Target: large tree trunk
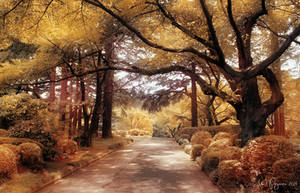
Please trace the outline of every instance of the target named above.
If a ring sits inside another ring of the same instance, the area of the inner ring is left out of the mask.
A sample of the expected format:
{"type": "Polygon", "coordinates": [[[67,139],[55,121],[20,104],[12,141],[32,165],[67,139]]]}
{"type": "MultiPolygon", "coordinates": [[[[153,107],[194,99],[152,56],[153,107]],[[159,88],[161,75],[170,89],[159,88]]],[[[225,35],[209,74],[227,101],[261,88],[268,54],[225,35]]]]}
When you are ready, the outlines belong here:
{"type": "MultiPolygon", "coordinates": [[[[191,111],[192,117],[191,126],[194,127],[198,127],[198,115],[197,108],[198,110],[197,105],[197,90],[196,81],[194,76],[191,76],[192,93],[191,94],[191,111]]],[[[192,70],[194,74],[196,70],[196,65],[194,64],[192,64],[192,70]]]]}
{"type": "Polygon", "coordinates": [[[264,113],[260,111],[262,106],[257,84],[257,80],[256,78],[252,78],[252,79],[243,82],[242,85],[242,92],[241,90],[242,101],[236,109],[237,113],[237,117],[240,122],[241,129],[242,145],[245,145],[246,143],[249,139],[263,135],[265,131],[265,127],[267,116],[262,114],[264,113]]]}
{"type": "Polygon", "coordinates": [[[114,71],[110,70],[106,72],[104,84],[104,86],[103,106],[104,110],[103,114],[102,131],[102,138],[108,138],[112,137],[112,130],[111,126],[112,122],[112,111],[113,95],[113,91],[114,75],[114,71]]]}
{"type": "Polygon", "coordinates": [[[270,69],[266,69],[262,74],[265,78],[269,84],[272,92],[272,95],[269,100],[268,100],[263,103],[261,101],[258,90],[257,79],[253,78],[249,80],[243,81],[241,89],[242,102],[234,105],[237,113],[237,117],[240,122],[241,129],[242,145],[243,147],[246,143],[246,142],[252,138],[261,136],[265,133],[265,129],[267,117],[275,111],[282,103],[284,99],[277,80],[274,74],[270,69]]]}

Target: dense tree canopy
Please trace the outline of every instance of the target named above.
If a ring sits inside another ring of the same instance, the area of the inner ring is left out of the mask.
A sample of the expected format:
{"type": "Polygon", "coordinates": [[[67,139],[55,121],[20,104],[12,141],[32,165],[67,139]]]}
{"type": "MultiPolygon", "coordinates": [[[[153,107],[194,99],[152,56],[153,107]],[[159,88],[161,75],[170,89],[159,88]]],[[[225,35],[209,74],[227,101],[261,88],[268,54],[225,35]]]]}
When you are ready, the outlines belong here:
{"type": "MultiPolygon", "coordinates": [[[[1,94],[5,95],[12,91],[17,92],[24,91],[34,93],[36,97],[43,97],[50,88],[49,97],[54,97],[55,90],[60,89],[60,107],[63,121],[67,115],[71,125],[81,128],[81,116],[84,117],[84,133],[90,135],[99,121],[99,115],[111,117],[111,106],[113,94],[113,70],[118,70],[145,75],[158,75],[163,82],[160,86],[173,86],[173,93],[179,91],[174,85],[183,88],[187,85],[176,84],[173,72],[179,73],[183,77],[189,77],[197,82],[203,93],[211,97],[206,104],[212,104],[216,96],[229,104],[236,110],[236,117],[241,125],[243,145],[251,138],[263,135],[267,119],[283,102],[284,98],[274,68],[279,65],[276,60],[299,58],[299,42],[297,38],[300,33],[299,2],[287,0],[176,0],[172,1],[162,0],[139,1],[127,0],[120,1],[110,0],[10,0],[0,2],[1,25],[0,30],[0,54],[1,58],[0,75],[1,94]],[[259,89],[257,79],[260,75],[270,88],[270,94],[265,99],[259,89]],[[277,46],[271,43],[277,37],[277,46]],[[90,105],[90,100],[96,105],[90,105]],[[196,70],[191,69],[194,64],[196,70]]],[[[126,78],[115,84],[121,93],[122,88],[130,79],[126,78]]],[[[110,120],[104,117],[105,123],[105,128],[110,128],[110,120]]],[[[157,96],[162,93],[152,91],[157,96]]],[[[173,97],[160,97],[164,99],[173,97]]]]}

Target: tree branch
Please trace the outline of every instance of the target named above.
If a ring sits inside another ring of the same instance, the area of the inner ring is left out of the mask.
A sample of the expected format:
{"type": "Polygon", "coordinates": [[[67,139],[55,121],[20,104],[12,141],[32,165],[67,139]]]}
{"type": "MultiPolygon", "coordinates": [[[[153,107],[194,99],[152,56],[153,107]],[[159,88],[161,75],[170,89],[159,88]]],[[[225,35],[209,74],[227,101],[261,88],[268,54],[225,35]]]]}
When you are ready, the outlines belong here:
{"type": "Polygon", "coordinates": [[[161,45],[159,45],[149,40],[145,37],[142,34],[142,33],[132,26],[126,21],[122,18],[106,7],[100,2],[97,0],[83,0],[86,2],[100,8],[110,15],[116,19],[124,26],[129,30],[132,32],[141,40],[146,44],[151,47],[165,51],[175,53],[192,53],[203,59],[207,60],[212,63],[217,64],[218,62],[214,59],[210,57],[204,53],[200,52],[194,48],[190,47],[181,49],[178,49],[168,48],[161,45]]]}
{"type": "Polygon", "coordinates": [[[20,0],[19,2],[15,4],[16,5],[9,10],[10,11],[5,12],[2,16],[4,18],[18,7],[21,3],[25,1],[26,0],[20,0]]]}
{"type": "Polygon", "coordinates": [[[249,23],[251,27],[257,22],[258,18],[262,16],[262,15],[266,15],[268,13],[266,8],[265,1],[266,0],[261,0],[261,10],[256,13],[257,14],[251,15],[253,16],[249,18],[250,23],[249,23]]]}
{"type": "Polygon", "coordinates": [[[47,4],[41,16],[38,20],[36,24],[33,26],[37,25],[35,26],[38,26],[40,22],[46,13],[48,9],[54,0],[50,0],[47,4]]]}
{"type": "Polygon", "coordinates": [[[159,2],[159,0],[156,0],[157,5],[162,14],[167,18],[168,18],[172,25],[179,29],[180,30],[188,36],[193,39],[199,42],[205,46],[209,48],[214,49],[214,46],[206,40],[194,34],[189,30],[184,27],[178,23],[174,17],[166,10],[164,8],[159,2]]]}
{"type": "Polygon", "coordinates": [[[222,66],[226,64],[224,54],[220,46],[213,23],[212,18],[212,17],[208,11],[208,10],[204,1],[206,0],[200,0],[200,3],[203,11],[206,18],[207,23],[210,34],[216,51],[219,58],[219,62],[220,62],[222,66]]]}
{"type": "Polygon", "coordinates": [[[249,79],[256,76],[265,69],[279,58],[289,47],[296,37],[300,35],[300,25],[298,25],[290,35],[286,37],[286,39],[276,52],[275,52],[270,56],[266,59],[260,63],[256,65],[250,67],[243,72],[244,75],[243,76],[244,79],[249,79]]]}
{"type": "Polygon", "coordinates": [[[229,81],[230,80],[235,79],[235,80],[240,79],[238,78],[242,75],[237,71],[236,71],[230,66],[226,63],[224,54],[220,46],[215,29],[213,24],[212,17],[208,11],[208,10],[204,1],[206,0],[200,0],[200,3],[203,11],[206,18],[207,23],[211,39],[212,39],[216,52],[217,55],[219,59],[217,64],[216,65],[222,69],[226,75],[229,81]]]}
{"type": "Polygon", "coordinates": [[[281,89],[275,75],[271,70],[267,68],[268,69],[263,70],[262,73],[263,77],[266,79],[269,84],[270,88],[272,92],[270,99],[269,99],[263,103],[263,107],[265,114],[265,115],[269,115],[273,113],[283,102],[284,101],[284,97],[281,91],[281,89]]]}
{"type": "Polygon", "coordinates": [[[237,48],[243,59],[245,59],[246,58],[245,53],[244,45],[241,33],[238,28],[235,21],[234,20],[232,10],[232,1],[230,0],[228,0],[227,6],[227,10],[229,21],[234,31],[236,36],[236,40],[237,48]]]}
{"type": "MultiPolygon", "coordinates": [[[[258,23],[257,25],[270,31],[271,33],[280,38],[286,39],[290,37],[286,35],[281,35],[279,34],[274,30],[265,22],[261,20],[259,21],[263,23],[264,24],[260,24],[258,23]]],[[[299,41],[295,39],[294,38],[293,42],[300,45],[300,41],[299,41]]]]}

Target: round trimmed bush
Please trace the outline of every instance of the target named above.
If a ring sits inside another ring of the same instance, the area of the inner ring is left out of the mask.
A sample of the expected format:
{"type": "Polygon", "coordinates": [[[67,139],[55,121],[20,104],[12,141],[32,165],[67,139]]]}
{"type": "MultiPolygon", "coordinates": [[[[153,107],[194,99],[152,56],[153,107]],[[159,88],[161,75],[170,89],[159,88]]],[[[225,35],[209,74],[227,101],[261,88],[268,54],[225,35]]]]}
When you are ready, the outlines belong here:
{"type": "Polygon", "coordinates": [[[299,157],[294,157],[286,159],[277,160],[272,166],[272,171],[271,175],[267,176],[266,179],[271,182],[278,185],[278,187],[273,187],[275,188],[277,192],[284,192],[288,193],[295,192],[300,192],[300,157],[298,156],[299,157]]]}
{"type": "Polygon", "coordinates": [[[225,146],[232,146],[233,144],[233,140],[229,138],[222,138],[224,139],[215,140],[217,141],[212,141],[209,145],[209,147],[213,148],[214,147],[221,148],[225,146]]]}
{"type": "Polygon", "coordinates": [[[25,138],[33,140],[38,142],[43,145],[42,149],[43,157],[45,160],[54,160],[55,158],[56,153],[57,153],[55,149],[56,141],[54,137],[48,132],[44,131],[40,128],[30,129],[24,129],[28,127],[27,126],[23,126],[17,125],[16,126],[10,129],[9,128],[10,133],[10,137],[23,138],[25,138]]]}
{"type": "Polygon", "coordinates": [[[193,145],[197,144],[201,144],[206,147],[208,147],[209,143],[210,144],[212,137],[210,133],[206,131],[200,131],[196,132],[192,137],[191,140],[191,144],[193,145]]]}
{"type": "Polygon", "coordinates": [[[207,174],[218,168],[219,163],[224,160],[240,160],[241,154],[241,149],[237,147],[233,146],[209,146],[209,147],[203,150],[201,156],[202,161],[202,165],[201,166],[203,171],[207,174]]]}
{"type": "Polygon", "coordinates": [[[286,159],[294,156],[295,152],[293,144],[289,142],[287,138],[280,136],[271,135],[267,136],[262,136],[250,141],[245,148],[243,148],[242,156],[241,160],[243,168],[247,170],[252,182],[254,182],[260,179],[264,179],[267,174],[271,172],[271,168],[274,163],[278,160],[282,159],[286,159]]]}
{"type": "Polygon", "coordinates": [[[57,142],[55,147],[58,152],[62,153],[73,154],[78,150],[78,146],[76,141],[64,138],[60,138],[57,142]]]}
{"type": "MultiPolygon", "coordinates": [[[[12,178],[14,174],[18,173],[17,172],[17,163],[15,153],[10,149],[9,148],[2,145],[0,145],[0,179],[7,178],[12,178]]],[[[3,180],[0,180],[0,184],[1,182],[3,180]]]]}
{"type": "Polygon", "coordinates": [[[40,147],[36,144],[32,143],[24,143],[20,145],[19,144],[21,159],[21,163],[31,169],[41,169],[41,167],[43,163],[42,155],[42,151],[40,147]]]}
{"type": "Polygon", "coordinates": [[[192,160],[195,161],[197,157],[201,156],[202,151],[205,149],[205,146],[201,144],[196,144],[192,146],[190,154],[192,160]]]}
{"type": "Polygon", "coordinates": [[[238,160],[223,160],[225,161],[221,161],[218,167],[217,173],[218,179],[218,185],[226,189],[237,189],[239,188],[241,183],[246,183],[248,180],[246,171],[242,168],[242,165],[240,161],[238,160]]]}
{"type": "Polygon", "coordinates": [[[1,145],[0,146],[1,147],[5,147],[11,150],[15,155],[16,161],[18,165],[20,161],[20,148],[18,146],[11,144],[3,144],[1,145]]]}
{"type": "Polygon", "coordinates": [[[230,133],[224,132],[219,132],[213,137],[213,141],[215,141],[226,138],[231,139],[233,137],[230,133]]]}

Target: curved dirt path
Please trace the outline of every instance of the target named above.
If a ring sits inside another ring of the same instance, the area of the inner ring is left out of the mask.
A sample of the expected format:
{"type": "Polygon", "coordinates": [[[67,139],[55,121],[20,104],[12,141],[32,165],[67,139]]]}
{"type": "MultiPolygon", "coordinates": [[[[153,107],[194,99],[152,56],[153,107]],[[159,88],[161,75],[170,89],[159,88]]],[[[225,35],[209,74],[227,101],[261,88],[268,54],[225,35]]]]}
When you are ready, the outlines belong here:
{"type": "Polygon", "coordinates": [[[121,150],[117,151],[102,159],[93,163],[89,166],[82,169],[72,175],[57,182],[43,189],[38,193],[221,193],[222,191],[210,182],[208,178],[199,169],[195,162],[190,161],[189,156],[185,154],[181,148],[171,139],[159,138],[144,138],[142,139],[136,139],[135,143],[121,150]]]}

